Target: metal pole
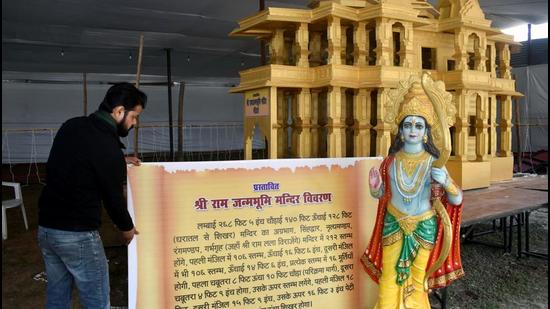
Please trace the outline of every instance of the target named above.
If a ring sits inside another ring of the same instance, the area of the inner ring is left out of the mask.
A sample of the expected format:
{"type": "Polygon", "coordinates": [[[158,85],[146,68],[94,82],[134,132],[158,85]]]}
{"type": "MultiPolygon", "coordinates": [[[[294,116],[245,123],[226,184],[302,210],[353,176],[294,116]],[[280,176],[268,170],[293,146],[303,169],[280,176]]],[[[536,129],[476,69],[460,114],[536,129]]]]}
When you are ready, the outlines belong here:
{"type": "Polygon", "coordinates": [[[178,145],[177,149],[178,157],[178,161],[183,161],[183,119],[184,99],[185,83],[181,81],[179,89],[178,111],[178,145]]]}
{"type": "Polygon", "coordinates": [[[516,218],[517,222],[517,253],[518,257],[521,257],[522,253],[522,237],[521,224],[523,213],[519,213],[516,218]]]}
{"type": "Polygon", "coordinates": [[[528,66],[531,65],[531,25],[529,22],[528,27],[528,35],[527,52],[527,64],[528,66]]]}
{"type": "Polygon", "coordinates": [[[87,116],[87,84],[86,73],[83,73],[83,108],[84,116],[87,116]]]}
{"type": "Polygon", "coordinates": [[[167,85],[168,92],[169,126],[169,133],[170,153],[170,157],[173,162],[174,160],[173,136],[172,110],[172,96],[171,89],[172,85],[171,74],[171,49],[168,48],[164,50],[166,50],[167,66],[167,85]]]}
{"type": "MultiPolygon", "coordinates": [[[[260,63],[261,65],[265,65],[266,63],[266,43],[264,39],[261,39],[260,42],[260,63]]],[[[259,0],[259,11],[263,11],[265,8],[265,0],[259,0]]]]}
{"type": "MultiPolygon", "coordinates": [[[[142,61],[143,47],[143,43],[144,37],[142,33],[140,36],[139,46],[138,59],[137,67],[136,82],[136,88],[139,88],[140,83],[141,67],[142,61]]],[[[139,145],[138,138],[139,122],[139,118],[135,121],[137,121],[134,133],[134,156],[138,158],[139,156],[139,151],[138,149],[139,145]]]]}

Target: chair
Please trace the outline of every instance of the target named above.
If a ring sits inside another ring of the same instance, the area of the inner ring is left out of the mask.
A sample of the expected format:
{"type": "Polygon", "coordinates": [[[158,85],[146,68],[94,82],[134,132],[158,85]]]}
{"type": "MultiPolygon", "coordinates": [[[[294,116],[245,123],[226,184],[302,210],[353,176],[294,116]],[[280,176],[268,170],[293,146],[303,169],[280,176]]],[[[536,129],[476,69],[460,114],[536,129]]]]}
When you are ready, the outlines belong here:
{"type": "Polygon", "coordinates": [[[15,199],[5,200],[2,201],[2,236],[5,241],[7,238],[7,228],[6,209],[21,206],[21,209],[26,230],[28,230],[28,225],[27,218],[22,196],[20,183],[10,182],[2,182],[2,186],[12,187],[15,192],[15,199]]]}

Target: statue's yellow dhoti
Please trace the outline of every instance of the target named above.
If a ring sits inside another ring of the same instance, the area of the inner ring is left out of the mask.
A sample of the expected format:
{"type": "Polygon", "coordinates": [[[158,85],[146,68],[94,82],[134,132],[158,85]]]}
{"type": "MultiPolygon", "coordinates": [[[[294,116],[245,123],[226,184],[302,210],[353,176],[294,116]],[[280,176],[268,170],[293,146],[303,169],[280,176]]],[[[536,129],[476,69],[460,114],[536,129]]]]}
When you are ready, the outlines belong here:
{"type": "Polygon", "coordinates": [[[435,213],[432,209],[418,216],[409,216],[400,212],[393,205],[389,204],[386,218],[383,238],[382,257],[382,265],[387,265],[381,275],[379,297],[375,308],[379,309],[410,308],[429,308],[430,306],[424,284],[426,269],[435,237],[436,228],[435,221],[435,213]]]}

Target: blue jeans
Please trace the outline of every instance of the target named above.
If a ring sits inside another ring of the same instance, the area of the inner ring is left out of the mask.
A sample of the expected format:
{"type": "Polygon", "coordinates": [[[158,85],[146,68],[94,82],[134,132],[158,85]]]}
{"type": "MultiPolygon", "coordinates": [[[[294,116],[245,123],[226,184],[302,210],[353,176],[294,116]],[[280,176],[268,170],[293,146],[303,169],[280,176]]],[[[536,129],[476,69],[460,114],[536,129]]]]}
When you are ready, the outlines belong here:
{"type": "Polygon", "coordinates": [[[108,266],[102,242],[98,231],[75,232],[46,228],[39,225],[38,234],[38,241],[43,255],[47,277],[47,290],[46,309],[71,309],[71,296],[74,282],[79,291],[79,298],[83,308],[98,309],[110,309],[110,294],[108,266]]]}

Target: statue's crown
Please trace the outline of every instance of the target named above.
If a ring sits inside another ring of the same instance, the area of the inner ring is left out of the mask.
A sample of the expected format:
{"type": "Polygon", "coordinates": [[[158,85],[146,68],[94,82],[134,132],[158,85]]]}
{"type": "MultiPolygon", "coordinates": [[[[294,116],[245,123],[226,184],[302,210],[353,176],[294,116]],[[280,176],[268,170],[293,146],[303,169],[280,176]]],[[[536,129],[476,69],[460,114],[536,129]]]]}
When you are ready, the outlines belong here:
{"type": "Polygon", "coordinates": [[[430,126],[433,126],[434,118],[434,110],[431,102],[420,83],[418,82],[414,82],[409,89],[408,93],[404,97],[403,101],[399,108],[398,115],[395,120],[397,125],[399,125],[403,119],[409,116],[413,115],[422,116],[430,126]]]}

